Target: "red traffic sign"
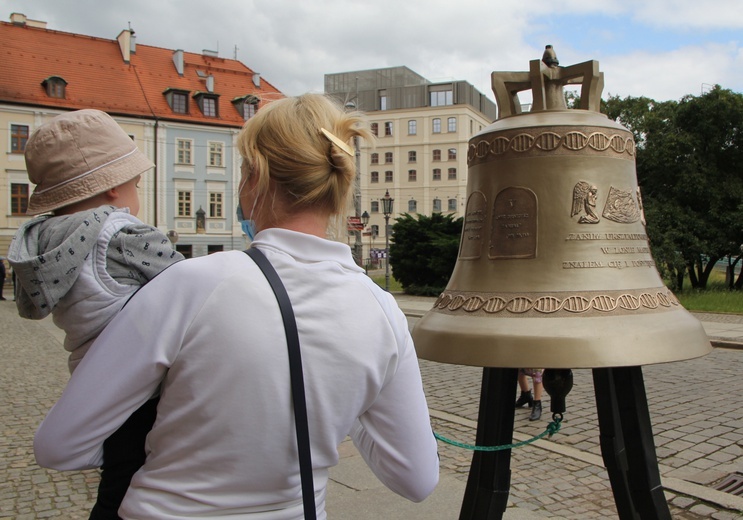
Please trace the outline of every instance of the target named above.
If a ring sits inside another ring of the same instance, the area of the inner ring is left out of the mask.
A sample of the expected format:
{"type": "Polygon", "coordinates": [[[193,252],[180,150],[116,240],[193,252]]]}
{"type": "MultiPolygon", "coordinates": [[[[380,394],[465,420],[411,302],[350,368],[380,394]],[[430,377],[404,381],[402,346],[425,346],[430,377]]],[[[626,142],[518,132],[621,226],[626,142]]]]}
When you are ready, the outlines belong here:
{"type": "Polygon", "coordinates": [[[364,227],[360,217],[347,217],[347,227],[348,231],[363,231],[364,227]]]}

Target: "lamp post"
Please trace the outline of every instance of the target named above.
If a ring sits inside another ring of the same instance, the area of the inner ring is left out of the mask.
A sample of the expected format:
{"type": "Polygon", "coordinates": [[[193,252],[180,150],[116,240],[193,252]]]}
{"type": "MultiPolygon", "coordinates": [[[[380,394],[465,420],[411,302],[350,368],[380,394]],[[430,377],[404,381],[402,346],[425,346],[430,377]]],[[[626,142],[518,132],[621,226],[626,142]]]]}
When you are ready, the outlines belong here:
{"type": "MultiPolygon", "coordinates": [[[[364,211],[361,216],[362,226],[363,224],[364,229],[366,229],[370,219],[370,214],[366,211],[364,211]]],[[[370,241],[369,254],[369,258],[371,258],[371,230],[370,232],[370,241]]],[[[367,267],[369,262],[368,262],[366,263],[367,267]]],[[[362,254],[361,256],[363,257],[363,253],[362,254]]],[[[367,273],[368,271],[368,267],[367,268],[367,273]]],[[[363,252],[363,248],[362,251],[363,252]]]]}
{"type": "Polygon", "coordinates": [[[394,199],[390,197],[388,189],[386,191],[385,195],[382,199],[384,219],[385,219],[385,265],[386,269],[385,278],[385,290],[389,292],[389,218],[393,211],[393,205],[394,199]]]}

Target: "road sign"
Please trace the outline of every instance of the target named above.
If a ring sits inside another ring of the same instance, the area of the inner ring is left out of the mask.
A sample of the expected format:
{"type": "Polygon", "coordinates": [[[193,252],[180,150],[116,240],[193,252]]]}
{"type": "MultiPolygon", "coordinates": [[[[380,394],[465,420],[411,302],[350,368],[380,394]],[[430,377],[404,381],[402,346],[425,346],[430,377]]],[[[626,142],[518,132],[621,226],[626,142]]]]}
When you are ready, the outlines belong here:
{"type": "Polygon", "coordinates": [[[347,227],[348,231],[363,231],[364,227],[360,217],[347,217],[347,227]]]}

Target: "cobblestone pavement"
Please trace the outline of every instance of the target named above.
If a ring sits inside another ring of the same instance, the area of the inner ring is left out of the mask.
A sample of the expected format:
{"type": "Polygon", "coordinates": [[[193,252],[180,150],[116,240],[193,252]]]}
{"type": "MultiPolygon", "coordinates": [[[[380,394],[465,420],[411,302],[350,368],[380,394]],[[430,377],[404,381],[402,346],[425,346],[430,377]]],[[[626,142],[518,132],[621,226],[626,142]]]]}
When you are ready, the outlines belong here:
{"type": "MultiPolygon", "coordinates": [[[[715,484],[730,473],[743,472],[743,416],[736,398],[743,394],[743,350],[718,349],[702,359],[643,367],[662,476],[674,519],[743,519],[741,498],[713,490],[715,484]]],[[[0,519],[26,520],[52,517],[70,519],[86,519],[94,498],[98,471],[58,472],[36,466],[32,450],[33,432],[67,383],[66,355],[60,345],[61,336],[46,319],[42,323],[18,319],[13,301],[0,302],[0,355],[3,359],[0,381],[0,519]]],[[[561,431],[550,439],[512,450],[511,503],[550,518],[580,519],[617,518],[607,474],[601,464],[591,370],[574,370],[575,384],[567,399],[567,410],[561,431]]],[[[435,430],[448,438],[474,443],[482,369],[420,361],[435,430]]],[[[470,451],[440,443],[442,471],[466,481],[471,457],[470,451]]],[[[543,421],[529,422],[527,408],[516,411],[515,440],[525,440],[543,431],[549,418],[549,397],[545,396],[543,421]]]]}

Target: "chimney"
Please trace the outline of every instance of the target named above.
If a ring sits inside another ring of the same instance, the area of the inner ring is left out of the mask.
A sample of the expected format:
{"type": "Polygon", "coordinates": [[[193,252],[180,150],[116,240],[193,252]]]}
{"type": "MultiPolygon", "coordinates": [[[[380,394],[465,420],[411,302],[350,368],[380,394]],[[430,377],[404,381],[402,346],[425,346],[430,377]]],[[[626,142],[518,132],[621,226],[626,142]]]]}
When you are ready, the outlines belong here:
{"type": "Polygon", "coordinates": [[[203,49],[202,53],[204,57],[205,56],[214,57],[218,57],[218,51],[203,49]]]}
{"type": "Polygon", "coordinates": [[[131,45],[132,31],[128,29],[121,31],[117,38],[122,56],[125,63],[130,63],[131,51],[131,45]]]}
{"type": "Polygon", "coordinates": [[[179,49],[173,52],[173,60],[177,73],[182,77],[184,73],[184,50],[179,49]]]}
{"type": "Polygon", "coordinates": [[[214,76],[210,75],[206,77],[206,88],[209,93],[214,92],[214,76]]]}
{"type": "Polygon", "coordinates": [[[10,22],[16,25],[35,27],[39,28],[46,29],[47,23],[43,21],[28,19],[25,14],[19,13],[11,13],[10,18],[10,22]]]}
{"type": "Polygon", "coordinates": [[[260,73],[258,72],[254,72],[252,76],[252,78],[254,85],[258,88],[260,88],[260,73]]]}
{"type": "Polygon", "coordinates": [[[136,54],[136,37],[134,31],[131,31],[130,46],[130,53],[132,54],[136,54]]]}

